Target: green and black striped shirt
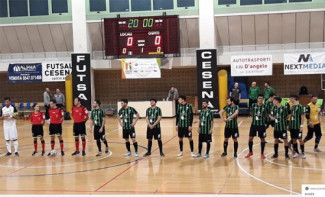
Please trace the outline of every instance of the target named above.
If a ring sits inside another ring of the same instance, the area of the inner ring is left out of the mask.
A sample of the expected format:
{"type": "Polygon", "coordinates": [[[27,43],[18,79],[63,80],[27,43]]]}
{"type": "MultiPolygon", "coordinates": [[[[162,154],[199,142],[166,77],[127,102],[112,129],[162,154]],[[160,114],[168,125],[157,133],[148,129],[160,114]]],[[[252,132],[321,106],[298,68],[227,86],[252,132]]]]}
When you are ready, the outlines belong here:
{"type": "Polygon", "coordinates": [[[273,107],[271,110],[271,117],[272,115],[275,119],[275,123],[274,128],[275,131],[286,131],[287,127],[287,124],[286,124],[288,112],[286,108],[286,107],[281,105],[280,107],[274,106],[273,107]]]}
{"type": "Polygon", "coordinates": [[[302,105],[300,104],[296,104],[298,105],[293,105],[290,110],[291,117],[289,123],[290,129],[300,129],[300,126],[302,122],[301,116],[304,114],[304,109],[302,105]]]}
{"type": "Polygon", "coordinates": [[[91,113],[90,119],[91,118],[93,120],[93,124],[94,126],[98,126],[101,127],[104,121],[104,119],[106,115],[103,109],[93,109],[91,113]]]}
{"type": "Polygon", "coordinates": [[[121,108],[119,111],[119,115],[122,120],[123,125],[123,129],[131,129],[132,127],[133,119],[135,114],[139,114],[138,113],[133,107],[128,107],[125,109],[126,108],[121,108]]]}
{"type": "Polygon", "coordinates": [[[180,128],[184,128],[191,127],[193,122],[193,114],[192,105],[188,103],[184,104],[185,105],[179,104],[178,107],[176,117],[176,125],[180,128]]]}
{"type": "MultiPolygon", "coordinates": [[[[153,124],[158,120],[159,116],[162,117],[162,113],[160,108],[156,106],[157,107],[153,108],[149,107],[146,111],[146,116],[148,119],[150,124],[153,124]]],[[[160,128],[160,123],[158,123],[158,124],[153,127],[155,128],[160,128]]]]}
{"type": "MultiPolygon", "coordinates": [[[[227,105],[223,108],[226,112],[226,116],[227,118],[231,116],[231,115],[235,113],[236,110],[239,110],[239,106],[238,105],[234,105],[233,107],[227,105]]],[[[224,127],[232,129],[238,128],[237,120],[238,114],[237,116],[232,118],[232,119],[227,122],[226,121],[226,126],[224,127]]]]}
{"type": "Polygon", "coordinates": [[[211,129],[212,124],[211,123],[213,120],[213,115],[212,111],[208,109],[206,110],[204,110],[202,109],[199,116],[200,124],[199,122],[200,130],[200,134],[209,134],[211,129]]]}
{"type": "Polygon", "coordinates": [[[267,101],[266,100],[264,104],[265,106],[267,115],[266,120],[266,122],[271,122],[271,120],[268,115],[272,113],[271,112],[273,106],[273,102],[268,100],[267,101]]]}
{"type": "Polygon", "coordinates": [[[264,126],[265,124],[266,116],[267,118],[266,106],[262,104],[260,107],[257,103],[255,103],[251,106],[250,110],[252,117],[252,125],[257,126],[264,126]]]}

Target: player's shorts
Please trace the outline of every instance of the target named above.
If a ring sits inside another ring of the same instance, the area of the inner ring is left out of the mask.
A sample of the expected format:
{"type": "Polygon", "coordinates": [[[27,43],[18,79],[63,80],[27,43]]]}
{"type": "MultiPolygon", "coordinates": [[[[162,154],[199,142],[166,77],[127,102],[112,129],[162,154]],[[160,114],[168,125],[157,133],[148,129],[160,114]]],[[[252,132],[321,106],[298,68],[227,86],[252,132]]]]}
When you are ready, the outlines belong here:
{"type": "Polygon", "coordinates": [[[123,129],[123,139],[136,138],[136,135],[134,127],[130,128],[132,129],[123,129]]]}
{"type": "Polygon", "coordinates": [[[147,128],[147,139],[150,140],[154,137],[155,140],[160,140],[161,138],[161,129],[159,128],[152,128],[154,129],[147,128]]]}
{"type": "Polygon", "coordinates": [[[267,120],[265,125],[265,129],[266,129],[270,126],[274,127],[275,123],[275,122],[271,120],[267,120]]]}
{"type": "Polygon", "coordinates": [[[18,139],[18,135],[16,126],[14,123],[14,125],[7,127],[8,126],[4,126],[4,137],[6,141],[14,141],[18,139]]]}
{"type": "Polygon", "coordinates": [[[230,138],[231,136],[234,140],[235,139],[239,137],[239,132],[238,128],[231,128],[233,129],[229,128],[225,128],[224,133],[224,137],[226,138],[230,138]]]}
{"type": "Polygon", "coordinates": [[[249,137],[253,137],[258,136],[260,138],[266,138],[267,134],[266,136],[266,131],[265,126],[263,126],[251,125],[250,130],[249,137]]]}
{"type": "Polygon", "coordinates": [[[74,123],[73,128],[73,136],[77,137],[78,136],[86,136],[86,129],[85,122],[80,122],[82,123],[74,123]]]}
{"type": "Polygon", "coordinates": [[[199,142],[212,142],[212,135],[210,134],[199,134],[199,142]]]}
{"type": "Polygon", "coordinates": [[[192,132],[188,130],[188,127],[183,128],[185,127],[178,127],[178,137],[181,138],[185,137],[189,138],[192,137],[192,132]]]}
{"type": "Polygon", "coordinates": [[[56,135],[58,136],[62,136],[62,124],[56,124],[50,123],[49,130],[49,135],[52,136],[56,135]]]}
{"type": "Polygon", "coordinates": [[[43,125],[32,125],[32,137],[34,138],[38,137],[42,137],[44,136],[43,125]]]}
{"type": "Polygon", "coordinates": [[[274,131],[274,138],[276,139],[280,138],[278,139],[287,139],[288,135],[287,137],[287,131],[285,130],[283,131],[274,131]]]}
{"type": "Polygon", "coordinates": [[[307,136],[309,138],[313,138],[313,133],[315,133],[315,136],[318,137],[322,136],[321,127],[320,129],[320,124],[316,124],[315,126],[314,124],[314,128],[310,128],[308,125],[307,128],[308,129],[307,136]]]}
{"type": "Polygon", "coordinates": [[[299,130],[301,129],[290,129],[290,135],[291,139],[302,139],[302,135],[303,136],[301,131],[299,130]]]}
{"type": "Polygon", "coordinates": [[[105,127],[103,127],[103,130],[104,131],[100,132],[99,131],[101,127],[102,126],[94,126],[94,140],[106,139],[105,138],[105,127]]]}

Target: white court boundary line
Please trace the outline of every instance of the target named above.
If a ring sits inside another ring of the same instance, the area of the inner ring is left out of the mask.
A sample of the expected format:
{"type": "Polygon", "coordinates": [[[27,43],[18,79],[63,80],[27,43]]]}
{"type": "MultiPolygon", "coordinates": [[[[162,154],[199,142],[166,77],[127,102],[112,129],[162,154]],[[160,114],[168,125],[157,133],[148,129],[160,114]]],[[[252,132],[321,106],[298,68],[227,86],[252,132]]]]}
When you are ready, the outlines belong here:
{"type": "MultiPolygon", "coordinates": [[[[261,179],[253,175],[244,169],[241,165],[239,161],[239,156],[243,154],[244,152],[248,150],[248,148],[247,148],[243,150],[239,153],[237,160],[236,158],[236,161],[237,165],[241,171],[245,173],[245,174],[259,182],[260,182],[267,185],[283,191],[289,192],[290,194],[301,195],[300,193],[297,193],[291,190],[286,189],[276,185],[272,184],[261,179]]],[[[260,144],[258,143],[259,144],[255,144],[254,147],[260,144]]]]}

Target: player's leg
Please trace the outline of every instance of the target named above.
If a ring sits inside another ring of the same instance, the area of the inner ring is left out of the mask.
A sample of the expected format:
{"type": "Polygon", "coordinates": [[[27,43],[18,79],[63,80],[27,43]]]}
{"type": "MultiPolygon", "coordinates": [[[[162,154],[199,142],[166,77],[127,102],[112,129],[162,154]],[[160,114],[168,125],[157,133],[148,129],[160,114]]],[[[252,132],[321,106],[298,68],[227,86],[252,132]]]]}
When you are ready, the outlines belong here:
{"type": "Polygon", "coordinates": [[[148,141],[147,150],[147,152],[143,155],[144,157],[152,155],[151,154],[152,143],[153,133],[153,129],[147,128],[147,135],[146,137],[148,141]]]}
{"type": "Polygon", "coordinates": [[[274,156],[273,154],[272,158],[277,158],[278,157],[278,153],[279,141],[276,133],[274,130],[274,156]]]}
{"type": "Polygon", "coordinates": [[[135,151],[135,157],[138,157],[139,156],[138,149],[138,144],[136,138],[135,130],[133,127],[130,131],[130,133],[131,131],[130,136],[132,140],[135,151]]]}
{"type": "Polygon", "coordinates": [[[266,142],[264,137],[262,137],[260,138],[261,142],[260,141],[261,145],[261,159],[265,159],[264,151],[265,149],[265,142],[266,142]]]}
{"type": "Polygon", "coordinates": [[[227,150],[229,138],[225,138],[223,144],[224,151],[223,152],[221,156],[222,157],[228,156],[227,155],[227,150]]]}
{"type": "Polygon", "coordinates": [[[37,136],[33,136],[33,140],[34,150],[32,154],[32,156],[35,156],[37,152],[37,136]]]}
{"type": "Polygon", "coordinates": [[[197,157],[201,157],[203,143],[204,139],[202,138],[204,138],[204,134],[199,134],[198,145],[198,151],[196,155],[195,154],[196,159],[197,157]]]}
{"type": "Polygon", "coordinates": [[[75,152],[71,154],[73,155],[71,156],[75,156],[80,154],[79,147],[79,134],[77,137],[76,132],[74,132],[75,138],[74,136],[75,140],[75,152]]]}
{"type": "Polygon", "coordinates": [[[157,128],[154,133],[154,139],[157,140],[159,149],[160,151],[160,156],[163,157],[165,156],[163,152],[163,146],[161,138],[161,128],[157,128]]]}
{"type": "Polygon", "coordinates": [[[180,152],[177,156],[179,157],[183,155],[183,139],[184,135],[183,130],[182,128],[178,128],[178,132],[179,142],[179,146],[180,152]]]}
{"type": "Polygon", "coordinates": [[[285,157],[286,159],[290,159],[288,152],[289,150],[289,145],[287,137],[288,136],[284,134],[286,134],[286,130],[285,133],[284,133],[282,138],[284,143],[285,153],[285,157]]]}
{"type": "Polygon", "coordinates": [[[125,139],[125,143],[127,151],[124,155],[125,156],[131,156],[131,152],[129,138],[129,134],[128,130],[124,129],[123,130],[123,138],[125,139]]]}
{"type": "Polygon", "coordinates": [[[58,135],[58,139],[60,143],[61,156],[64,156],[65,154],[63,148],[64,150],[64,144],[62,136],[62,130],[60,135],[58,135]]]}
{"type": "Polygon", "coordinates": [[[317,152],[321,152],[321,151],[318,147],[319,144],[322,136],[320,125],[321,124],[317,124],[316,126],[315,124],[315,140],[314,151],[317,152]]]}
{"type": "Polygon", "coordinates": [[[193,139],[191,134],[190,136],[191,132],[190,132],[188,137],[191,153],[191,157],[195,157],[194,150],[194,144],[193,139]]]}
{"type": "MultiPolygon", "coordinates": [[[[55,135],[50,133],[50,137],[51,141],[50,140],[51,146],[51,151],[54,150],[55,144],[55,135]]],[[[49,152],[47,156],[51,156],[51,152],[49,152]]]]}
{"type": "Polygon", "coordinates": [[[41,144],[42,150],[42,156],[44,156],[45,152],[45,141],[43,136],[43,132],[42,135],[40,137],[41,144]]]}
{"type": "Polygon", "coordinates": [[[86,139],[84,134],[82,137],[81,135],[82,145],[82,156],[85,156],[86,155],[85,151],[86,145],[86,139]]]}

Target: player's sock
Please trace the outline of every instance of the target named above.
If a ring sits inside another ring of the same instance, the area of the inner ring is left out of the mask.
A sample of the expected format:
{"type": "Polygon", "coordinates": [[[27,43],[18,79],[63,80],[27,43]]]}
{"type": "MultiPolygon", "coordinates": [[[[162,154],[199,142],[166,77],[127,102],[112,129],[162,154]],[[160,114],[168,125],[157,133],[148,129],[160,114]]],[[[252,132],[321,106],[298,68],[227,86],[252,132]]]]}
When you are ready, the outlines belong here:
{"type": "Polygon", "coordinates": [[[277,156],[278,154],[278,149],[279,145],[278,144],[274,144],[274,151],[277,156]]]}
{"type": "Polygon", "coordinates": [[[11,141],[7,140],[9,141],[6,141],[6,146],[9,153],[11,153],[11,141]]]}
{"type": "Polygon", "coordinates": [[[152,143],[152,141],[150,140],[148,140],[148,152],[151,153],[152,143]]]}
{"type": "Polygon", "coordinates": [[[179,141],[179,144],[180,152],[184,151],[183,150],[183,141],[179,141]]]}
{"type": "Polygon", "coordinates": [[[238,147],[238,142],[234,142],[234,153],[237,153],[238,147]]]}
{"type": "Polygon", "coordinates": [[[82,139],[82,151],[85,151],[86,143],[86,139],[82,139]]]}
{"type": "Polygon", "coordinates": [[[298,150],[298,145],[299,144],[295,143],[293,145],[293,149],[296,153],[300,152],[298,150]]]}
{"type": "Polygon", "coordinates": [[[285,155],[288,155],[289,146],[285,146],[285,155]]]}
{"type": "Polygon", "coordinates": [[[14,144],[15,153],[19,152],[18,151],[18,140],[14,140],[13,144],[14,144]]]}
{"type": "Polygon", "coordinates": [[[76,151],[80,152],[79,151],[79,139],[75,139],[75,143],[76,151]]]}
{"type": "Polygon", "coordinates": [[[198,151],[199,154],[201,154],[202,150],[202,142],[199,142],[198,151]]]}
{"type": "Polygon", "coordinates": [[[34,151],[37,152],[37,140],[35,138],[33,142],[34,146],[34,151]]]}
{"type": "Polygon", "coordinates": [[[102,140],[104,144],[106,147],[107,149],[108,147],[108,143],[106,139],[104,139],[102,140]]]}
{"type": "Polygon", "coordinates": [[[53,150],[55,145],[55,141],[53,140],[51,140],[51,150],[53,150]]]}
{"type": "Polygon", "coordinates": [[[161,140],[160,140],[158,140],[158,145],[161,153],[163,152],[162,145],[163,147],[162,142],[161,140]]]}
{"type": "Polygon", "coordinates": [[[189,142],[190,144],[190,148],[192,153],[194,150],[194,144],[193,140],[189,140],[191,141],[189,142]]]}
{"type": "Polygon", "coordinates": [[[133,145],[136,153],[137,151],[138,153],[138,143],[137,142],[133,143],[133,145]]]}
{"type": "Polygon", "coordinates": [[[264,154],[265,144],[265,142],[261,142],[261,154],[264,154]]]}
{"type": "Polygon", "coordinates": [[[125,144],[126,144],[127,151],[130,152],[131,151],[130,148],[130,142],[126,142],[125,144]]]}
{"type": "Polygon", "coordinates": [[[248,145],[249,143],[249,152],[253,152],[253,141],[249,141],[248,145]]]}
{"type": "Polygon", "coordinates": [[[321,138],[321,136],[316,136],[315,141],[314,149],[317,149],[321,138]]]}
{"type": "Polygon", "coordinates": [[[41,142],[42,147],[42,151],[46,150],[45,149],[45,141],[43,139],[41,142]]]}
{"type": "Polygon", "coordinates": [[[226,142],[224,141],[223,145],[224,149],[224,153],[227,153],[228,142],[226,142]]]}
{"type": "Polygon", "coordinates": [[[97,139],[96,142],[98,149],[99,152],[101,152],[101,143],[100,139],[97,139]]]}
{"type": "Polygon", "coordinates": [[[60,148],[62,152],[64,147],[63,141],[64,140],[60,140],[60,148]]]}
{"type": "Polygon", "coordinates": [[[206,154],[209,154],[210,148],[210,142],[207,142],[207,145],[206,154]]]}

